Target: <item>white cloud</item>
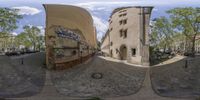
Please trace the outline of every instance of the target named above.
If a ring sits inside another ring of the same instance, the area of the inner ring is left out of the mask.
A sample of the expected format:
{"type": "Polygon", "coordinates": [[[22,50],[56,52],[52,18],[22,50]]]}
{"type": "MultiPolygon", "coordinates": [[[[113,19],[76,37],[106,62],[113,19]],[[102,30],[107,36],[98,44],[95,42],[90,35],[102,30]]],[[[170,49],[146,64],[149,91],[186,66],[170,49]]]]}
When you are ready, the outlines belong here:
{"type": "Polygon", "coordinates": [[[196,5],[200,4],[200,1],[198,0],[193,0],[189,2],[187,1],[189,0],[169,0],[165,1],[161,0],[132,0],[116,1],[108,1],[110,0],[106,1],[97,2],[93,1],[91,2],[77,3],[73,4],[84,8],[86,8],[92,10],[96,9],[96,7],[104,6],[105,7],[112,7],[127,6],[176,6],[191,5],[196,5]]]}
{"type": "Polygon", "coordinates": [[[10,33],[15,36],[18,34],[15,32],[10,33]]]}
{"type": "Polygon", "coordinates": [[[40,35],[44,36],[45,32],[45,31],[43,26],[37,26],[40,30],[40,32],[41,30],[40,35]]]}
{"type": "Polygon", "coordinates": [[[92,16],[94,21],[94,24],[97,29],[97,39],[100,40],[101,40],[102,36],[106,33],[106,31],[108,28],[108,22],[104,21],[104,20],[99,18],[95,16],[92,16]]]}
{"type": "Polygon", "coordinates": [[[21,15],[33,15],[37,14],[41,12],[41,10],[39,10],[39,9],[27,6],[22,6],[18,7],[11,7],[14,9],[19,9],[19,12],[17,12],[21,15]]]}
{"type": "Polygon", "coordinates": [[[132,3],[134,2],[116,2],[112,1],[114,2],[93,2],[79,3],[73,4],[76,6],[82,7],[93,11],[94,10],[107,10],[107,8],[110,8],[122,5],[127,5],[132,3]],[[102,7],[103,6],[105,7],[102,7]]]}
{"type": "Polygon", "coordinates": [[[153,8],[152,12],[157,12],[159,10],[157,8],[153,8]]]}

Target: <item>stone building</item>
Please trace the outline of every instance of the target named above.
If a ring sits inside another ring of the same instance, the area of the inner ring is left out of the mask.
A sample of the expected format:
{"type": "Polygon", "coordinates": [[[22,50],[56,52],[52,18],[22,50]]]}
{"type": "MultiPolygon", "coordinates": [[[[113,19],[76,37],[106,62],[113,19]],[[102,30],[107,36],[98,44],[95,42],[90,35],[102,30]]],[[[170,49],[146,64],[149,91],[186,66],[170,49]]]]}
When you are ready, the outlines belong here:
{"type": "Polygon", "coordinates": [[[110,17],[109,22],[109,28],[107,32],[103,38],[101,48],[102,52],[103,52],[111,57],[118,59],[125,60],[127,60],[127,62],[142,65],[149,65],[149,43],[148,39],[149,39],[148,35],[149,29],[149,23],[152,7],[121,7],[123,8],[118,8],[113,11],[110,17]]]}
{"type": "Polygon", "coordinates": [[[11,34],[10,34],[6,36],[0,36],[0,53],[3,52],[1,53],[16,51],[18,49],[14,40],[15,40],[15,36],[11,34]]]}
{"type": "MultiPolygon", "coordinates": [[[[192,43],[190,39],[185,36],[185,35],[182,34],[178,36],[180,37],[173,40],[175,41],[171,44],[172,46],[172,50],[175,52],[183,54],[189,52],[187,53],[191,53],[192,49],[192,43]]],[[[195,48],[194,46],[195,52],[196,53],[200,53],[200,35],[197,35],[196,37],[195,44],[195,48]]]]}
{"type": "Polygon", "coordinates": [[[69,67],[71,67],[77,64],[81,63],[89,58],[94,53],[97,46],[96,33],[95,29],[93,25],[93,20],[91,16],[88,11],[82,8],[74,6],[66,5],[45,4],[44,7],[45,7],[46,15],[46,27],[45,32],[46,52],[46,58],[47,67],[50,69],[63,69],[69,67]]]}

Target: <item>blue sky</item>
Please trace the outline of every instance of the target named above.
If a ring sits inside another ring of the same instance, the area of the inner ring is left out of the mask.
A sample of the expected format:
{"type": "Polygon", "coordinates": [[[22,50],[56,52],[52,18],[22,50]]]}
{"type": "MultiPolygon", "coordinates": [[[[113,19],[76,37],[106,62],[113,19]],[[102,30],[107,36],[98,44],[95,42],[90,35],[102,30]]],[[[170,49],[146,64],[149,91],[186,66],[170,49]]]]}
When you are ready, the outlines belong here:
{"type": "Polygon", "coordinates": [[[156,17],[163,16],[168,16],[165,12],[166,10],[177,7],[200,7],[200,0],[0,0],[0,7],[4,7],[15,8],[20,9],[20,10],[19,14],[23,15],[23,19],[19,20],[18,24],[19,28],[12,33],[14,34],[18,34],[23,31],[22,28],[25,25],[32,25],[37,26],[42,30],[41,34],[44,34],[45,22],[45,12],[43,7],[42,4],[62,4],[79,6],[84,8],[88,10],[91,14],[94,20],[94,25],[96,26],[97,30],[97,37],[100,41],[101,38],[105,33],[107,29],[108,25],[108,19],[112,11],[113,10],[118,7],[133,6],[154,6],[152,13],[151,19],[158,18],[156,17]]]}

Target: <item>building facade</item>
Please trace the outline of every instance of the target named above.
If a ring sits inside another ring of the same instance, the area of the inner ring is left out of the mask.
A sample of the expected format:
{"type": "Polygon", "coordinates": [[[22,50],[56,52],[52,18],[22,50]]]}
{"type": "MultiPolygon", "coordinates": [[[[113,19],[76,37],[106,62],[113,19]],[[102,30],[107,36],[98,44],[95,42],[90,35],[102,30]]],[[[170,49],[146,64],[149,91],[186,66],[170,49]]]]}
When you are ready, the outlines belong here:
{"type": "Polygon", "coordinates": [[[63,69],[74,66],[75,65],[81,63],[89,58],[94,53],[97,46],[96,37],[96,33],[95,29],[93,25],[93,20],[91,16],[88,11],[82,8],[74,6],[67,5],[63,5],[45,4],[44,7],[45,7],[46,15],[46,28],[45,32],[46,52],[46,58],[47,67],[50,69],[63,69]]]}
{"type": "Polygon", "coordinates": [[[10,34],[6,36],[0,36],[0,54],[2,51],[2,53],[16,51],[20,48],[16,48],[18,47],[15,45],[17,45],[15,41],[15,35],[10,34]]]}
{"type": "MultiPolygon", "coordinates": [[[[173,48],[172,49],[173,51],[178,52],[183,54],[187,52],[190,53],[192,50],[192,44],[191,40],[184,35],[182,33],[181,37],[178,38],[180,39],[176,39],[173,44],[171,44],[173,48]]],[[[194,46],[195,53],[199,54],[200,52],[200,35],[197,35],[195,41],[195,48],[194,46]]]]}
{"type": "Polygon", "coordinates": [[[122,8],[118,8],[113,11],[110,17],[109,22],[109,27],[108,31],[105,35],[102,42],[101,49],[104,53],[108,54],[111,57],[122,60],[127,60],[127,62],[142,65],[149,65],[149,39],[148,35],[149,29],[149,23],[152,7],[124,7],[122,8]]]}

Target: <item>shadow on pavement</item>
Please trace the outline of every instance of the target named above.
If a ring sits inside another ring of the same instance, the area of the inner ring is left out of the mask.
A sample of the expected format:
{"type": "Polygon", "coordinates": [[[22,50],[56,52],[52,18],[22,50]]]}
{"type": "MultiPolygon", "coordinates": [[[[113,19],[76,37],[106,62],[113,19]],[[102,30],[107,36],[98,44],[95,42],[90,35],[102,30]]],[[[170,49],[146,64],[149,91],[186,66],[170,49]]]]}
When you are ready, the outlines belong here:
{"type": "Polygon", "coordinates": [[[196,97],[200,96],[200,77],[199,79],[200,73],[200,57],[197,57],[193,58],[186,58],[176,62],[169,64],[157,66],[154,66],[150,67],[150,75],[152,83],[152,87],[155,92],[159,95],[161,96],[172,97],[196,97]]]}
{"type": "Polygon", "coordinates": [[[35,95],[39,93],[44,85],[45,81],[45,69],[43,68],[45,60],[45,54],[43,53],[34,53],[36,54],[24,55],[18,57],[14,57],[0,56],[0,79],[0,98],[11,98],[26,97],[35,95]],[[23,59],[23,65],[22,62],[22,57],[23,59]]]}
{"type": "Polygon", "coordinates": [[[114,62],[107,60],[101,58],[97,56],[95,56],[90,62],[83,64],[78,65],[66,70],[62,71],[52,71],[51,74],[52,81],[58,92],[67,96],[74,97],[110,97],[125,96],[134,94],[139,91],[143,83],[146,74],[147,68],[141,67],[137,67],[125,64],[121,62],[114,62]]]}

